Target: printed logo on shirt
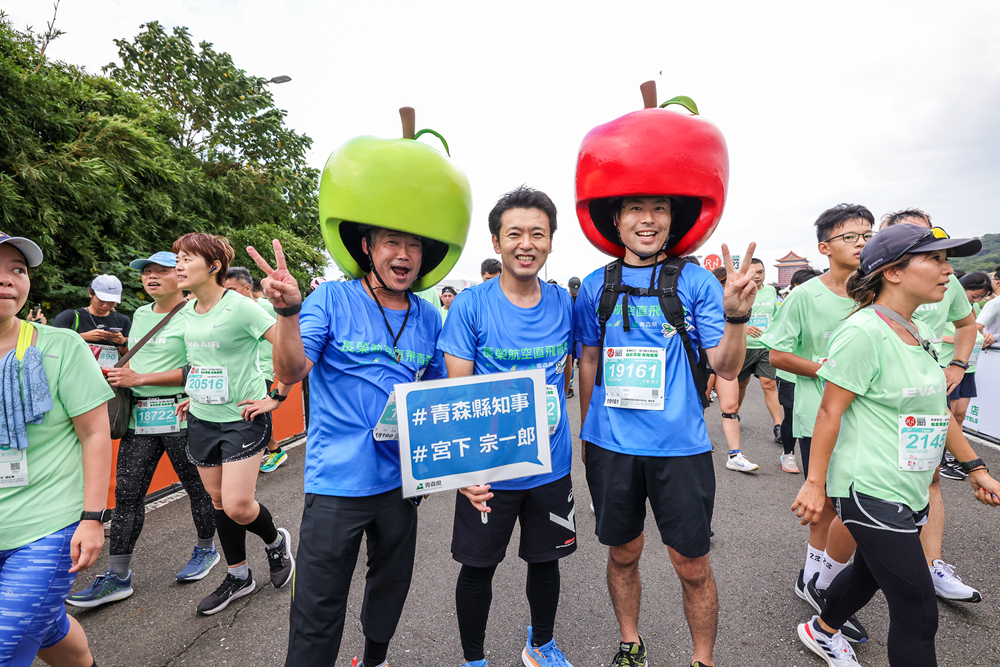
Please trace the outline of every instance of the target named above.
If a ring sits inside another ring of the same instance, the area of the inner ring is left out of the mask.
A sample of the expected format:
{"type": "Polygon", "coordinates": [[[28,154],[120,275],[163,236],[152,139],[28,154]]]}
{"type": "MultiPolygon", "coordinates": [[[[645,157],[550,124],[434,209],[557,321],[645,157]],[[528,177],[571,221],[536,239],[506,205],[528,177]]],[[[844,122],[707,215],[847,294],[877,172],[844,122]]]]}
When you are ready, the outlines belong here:
{"type": "Polygon", "coordinates": [[[221,347],[221,343],[216,341],[197,341],[189,340],[185,341],[187,346],[190,347],[213,348],[218,349],[221,347]]]}
{"type": "Polygon", "coordinates": [[[515,349],[509,348],[487,347],[483,347],[483,355],[487,358],[499,361],[520,361],[538,359],[544,359],[558,356],[561,357],[567,354],[568,350],[568,343],[560,343],[559,345],[551,346],[515,349]]]}
{"type": "MultiPolygon", "coordinates": [[[[157,337],[150,340],[146,344],[166,344],[167,340],[165,337],[157,337]]],[[[130,346],[134,346],[140,339],[138,337],[130,336],[128,339],[130,346]]]]}
{"type": "MultiPolygon", "coordinates": [[[[392,347],[388,345],[379,343],[372,343],[365,341],[356,341],[344,340],[341,345],[342,352],[350,352],[360,354],[385,354],[389,360],[394,359],[394,352],[392,347]]],[[[415,362],[421,367],[429,364],[433,356],[411,350],[398,349],[402,361],[411,362],[415,362]]]]}
{"type": "Polygon", "coordinates": [[[940,393],[944,393],[946,390],[945,382],[942,382],[937,385],[926,385],[922,387],[903,388],[902,394],[903,398],[933,395],[940,393]]]}
{"type": "Polygon", "coordinates": [[[939,304],[937,303],[933,303],[929,304],[923,304],[917,307],[916,311],[920,312],[937,311],[939,304]]]}

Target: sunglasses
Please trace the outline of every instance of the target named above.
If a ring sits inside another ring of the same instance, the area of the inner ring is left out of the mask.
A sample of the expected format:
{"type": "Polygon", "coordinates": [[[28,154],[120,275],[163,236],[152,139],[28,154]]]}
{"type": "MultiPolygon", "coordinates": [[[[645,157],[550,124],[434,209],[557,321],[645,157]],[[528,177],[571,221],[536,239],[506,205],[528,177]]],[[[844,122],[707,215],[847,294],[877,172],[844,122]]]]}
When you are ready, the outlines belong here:
{"type": "Polygon", "coordinates": [[[939,227],[932,227],[924,234],[906,248],[900,255],[906,254],[930,240],[950,239],[950,237],[944,229],[939,227]]]}

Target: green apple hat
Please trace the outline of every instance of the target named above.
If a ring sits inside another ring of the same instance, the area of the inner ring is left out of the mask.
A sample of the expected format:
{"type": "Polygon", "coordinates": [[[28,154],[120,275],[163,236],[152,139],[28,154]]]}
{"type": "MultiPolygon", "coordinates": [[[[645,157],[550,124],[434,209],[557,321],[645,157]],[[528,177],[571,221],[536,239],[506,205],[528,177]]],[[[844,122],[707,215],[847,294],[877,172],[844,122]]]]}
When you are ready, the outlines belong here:
{"type": "Polygon", "coordinates": [[[451,161],[447,145],[442,136],[432,130],[415,131],[415,114],[411,107],[400,108],[404,135],[402,139],[382,139],[370,136],[357,137],[348,141],[330,156],[322,172],[319,193],[319,211],[321,230],[329,252],[340,269],[351,278],[360,278],[372,269],[371,260],[362,248],[361,240],[370,228],[382,228],[418,235],[424,240],[423,256],[417,279],[411,289],[416,292],[432,286],[444,279],[457,262],[465,245],[471,221],[472,201],[471,190],[467,177],[451,161]],[[428,145],[414,140],[424,133],[431,133],[441,139],[448,157],[428,145]]]}

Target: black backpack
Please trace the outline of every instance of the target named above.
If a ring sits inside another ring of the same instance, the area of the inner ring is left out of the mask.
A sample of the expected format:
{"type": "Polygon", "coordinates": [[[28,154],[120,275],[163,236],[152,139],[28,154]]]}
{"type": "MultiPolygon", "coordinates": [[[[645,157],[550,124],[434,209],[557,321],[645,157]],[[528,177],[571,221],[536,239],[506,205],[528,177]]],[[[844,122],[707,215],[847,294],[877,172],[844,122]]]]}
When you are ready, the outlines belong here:
{"type": "MultiPolygon", "coordinates": [[[[677,287],[681,271],[687,260],[671,256],[659,263],[660,269],[658,283],[655,288],[638,288],[622,284],[622,273],[623,259],[618,259],[606,265],[604,272],[604,288],[601,294],[598,309],[600,332],[600,348],[603,354],[606,324],[612,316],[620,294],[622,295],[623,332],[630,332],[630,321],[628,309],[629,296],[654,296],[658,297],[662,311],[668,322],[677,332],[683,342],[694,382],[704,408],[708,408],[706,356],[702,348],[700,355],[696,357],[687,329],[682,302],[677,292],[677,287]]],[[[596,386],[602,385],[603,359],[597,370],[596,386]]]]}

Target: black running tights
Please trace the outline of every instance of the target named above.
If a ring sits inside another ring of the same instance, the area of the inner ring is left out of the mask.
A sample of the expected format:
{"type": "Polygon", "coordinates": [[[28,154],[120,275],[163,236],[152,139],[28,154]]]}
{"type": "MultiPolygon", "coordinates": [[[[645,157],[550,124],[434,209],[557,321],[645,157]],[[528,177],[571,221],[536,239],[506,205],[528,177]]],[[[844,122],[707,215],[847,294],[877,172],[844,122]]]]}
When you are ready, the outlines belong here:
{"type": "MultiPolygon", "coordinates": [[[[461,639],[465,661],[484,660],[484,643],[492,595],[492,582],[497,566],[479,567],[462,565],[456,588],[456,606],[461,639]]],[[[560,590],[560,578],[558,560],[528,564],[526,593],[529,604],[534,646],[540,646],[552,640],[560,590]]]]}
{"type": "Polygon", "coordinates": [[[114,510],[109,541],[110,555],[131,555],[143,528],[145,511],[144,500],[157,466],[165,451],[189,497],[193,521],[200,539],[211,539],[215,533],[215,518],[211,499],[204,487],[196,467],[189,460],[186,453],[187,437],[186,431],[176,436],[152,435],[137,435],[130,429],[121,440],[118,450],[114,510]]]}
{"type": "Polygon", "coordinates": [[[792,433],[793,408],[783,406],[783,419],[781,425],[781,436],[784,454],[793,454],[795,446],[795,438],[792,433]]]}
{"type": "Polygon", "coordinates": [[[829,588],[821,616],[824,622],[835,628],[841,627],[848,617],[864,607],[879,589],[883,591],[889,608],[888,659],[890,667],[936,667],[935,636],[938,625],[938,605],[933,584],[918,533],[901,533],[871,528],[848,521],[847,526],[858,545],[853,563],[836,577],[829,588]]]}

